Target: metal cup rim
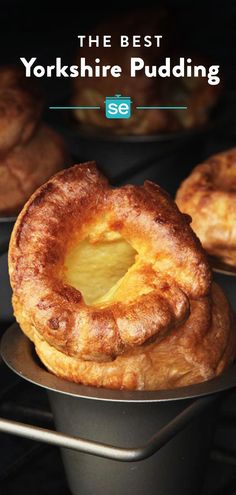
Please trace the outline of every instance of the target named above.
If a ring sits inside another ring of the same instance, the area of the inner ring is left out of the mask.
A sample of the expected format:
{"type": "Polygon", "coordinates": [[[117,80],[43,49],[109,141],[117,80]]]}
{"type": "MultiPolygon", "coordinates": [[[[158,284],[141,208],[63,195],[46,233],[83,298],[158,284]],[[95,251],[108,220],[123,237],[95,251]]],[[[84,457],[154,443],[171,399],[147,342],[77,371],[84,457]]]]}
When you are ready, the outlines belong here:
{"type": "Polygon", "coordinates": [[[32,383],[50,391],[84,399],[121,402],[128,402],[147,403],[173,401],[196,398],[225,391],[236,386],[236,363],[233,365],[221,375],[206,382],[170,390],[141,391],[114,390],[102,388],[90,387],[78,384],[59,378],[48,371],[41,364],[35,353],[33,344],[21,331],[17,324],[13,324],[5,333],[2,338],[0,351],[3,360],[10,369],[21,377],[32,383]]]}

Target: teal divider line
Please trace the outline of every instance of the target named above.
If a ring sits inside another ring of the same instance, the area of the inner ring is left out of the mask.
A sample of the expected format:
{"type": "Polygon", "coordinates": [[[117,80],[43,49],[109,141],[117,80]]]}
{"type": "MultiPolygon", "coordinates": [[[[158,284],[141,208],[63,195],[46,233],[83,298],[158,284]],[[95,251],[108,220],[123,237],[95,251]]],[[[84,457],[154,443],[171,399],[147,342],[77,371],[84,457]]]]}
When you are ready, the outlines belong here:
{"type": "Polygon", "coordinates": [[[185,106],[137,106],[136,109],[141,110],[185,110],[189,107],[185,106]]]}
{"type": "MultiPolygon", "coordinates": [[[[136,109],[139,110],[185,110],[189,108],[186,106],[137,106],[136,109]]],[[[101,109],[101,107],[97,106],[50,106],[49,109],[52,110],[90,110],[101,109]]]]}
{"type": "Polygon", "coordinates": [[[49,109],[52,110],[77,110],[75,109],[81,110],[85,110],[83,109],[90,110],[99,109],[102,107],[96,106],[50,106],[49,109]]]}

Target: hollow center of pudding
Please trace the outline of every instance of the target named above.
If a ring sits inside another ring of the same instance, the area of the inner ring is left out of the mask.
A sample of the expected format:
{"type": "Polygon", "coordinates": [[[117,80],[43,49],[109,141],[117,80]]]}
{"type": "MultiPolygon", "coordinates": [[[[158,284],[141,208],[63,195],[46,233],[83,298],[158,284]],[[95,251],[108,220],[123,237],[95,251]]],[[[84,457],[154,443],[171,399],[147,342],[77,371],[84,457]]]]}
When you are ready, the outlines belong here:
{"type": "Polygon", "coordinates": [[[93,242],[87,238],[71,248],[68,253],[65,260],[65,270],[64,275],[66,283],[78,289],[82,294],[86,304],[91,305],[101,301],[99,300],[105,296],[107,301],[112,299],[112,294],[119,283],[128,270],[135,262],[135,256],[137,253],[129,243],[121,237],[117,239],[93,242]]]}

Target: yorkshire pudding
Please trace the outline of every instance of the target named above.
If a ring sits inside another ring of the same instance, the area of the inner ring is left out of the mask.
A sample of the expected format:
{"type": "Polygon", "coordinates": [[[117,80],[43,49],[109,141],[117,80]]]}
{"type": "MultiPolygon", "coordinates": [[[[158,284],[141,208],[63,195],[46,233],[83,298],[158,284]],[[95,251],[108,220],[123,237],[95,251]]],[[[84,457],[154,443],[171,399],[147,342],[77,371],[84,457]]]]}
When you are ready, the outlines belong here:
{"type": "Polygon", "coordinates": [[[52,129],[45,125],[41,125],[37,131],[29,141],[23,146],[16,146],[8,153],[2,157],[0,155],[0,214],[6,216],[13,215],[19,212],[23,205],[37,188],[54,174],[65,166],[67,158],[67,153],[65,144],[63,138],[52,129]]]}
{"type": "Polygon", "coordinates": [[[85,163],[60,172],[34,193],[19,215],[12,234],[9,253],[9,265],[15,315],[22,329],[34,343],[38,354],[47,367],[59,376],[82,383],[113,388],[142,389],[168,388],[208,379],[221,372],[234,359],[235,343],[229,306],[221,290],[211,283],[211,273],[200,243],[189,226],[189,217],[181,214],[169,195],[158,186],[148,181],[142,186],[125,186],[118,189],[112,189],[97,170],[94,163],[85,163]]]}
{"type": "Polygon", "coordinates": [[[2,66],[0,70],[0,215],[6,217],[15,216],[34,191],[54,174],[65,166],[68,159],[68,155],[64,141],[56,132],[40,122],[43,105],[43,101],[40,90],[35,82],[26,78],[23,70],[13,66],[2,66]]]}
{"type": "Polygon", "coordinates": [[[236,266],[236,148],[212,156],[203,163],[199,165],[193,170],[191,174],[181,185],[177,195],[176,200],[180,210],[192,216],[192,227],[201,240],[203,246],[209,254],[214,255],[222,261],[227,264],[236,266]]]}
{"type": "Polygon", "coordinates": [[[0,155],[8,152],[17,145],[26,143],[33,134],[38,123],[43,109],[43,100],[38,86],[32,80],[28,81],[25,77],[24,71],[14,66],[4,66],[0,68],[0,155]]]}

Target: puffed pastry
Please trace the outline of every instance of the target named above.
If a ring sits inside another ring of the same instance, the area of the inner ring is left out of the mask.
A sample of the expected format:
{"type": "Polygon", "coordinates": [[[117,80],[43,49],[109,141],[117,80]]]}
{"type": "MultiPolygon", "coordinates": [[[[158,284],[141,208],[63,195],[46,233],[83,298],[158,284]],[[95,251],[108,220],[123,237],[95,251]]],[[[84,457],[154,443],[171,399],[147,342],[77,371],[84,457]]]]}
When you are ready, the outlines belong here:
{"type": "Polygon", "coordinates": [[[15,216],[34,191],[52,175],[63,168],[68,162],[68,153],[63,138],[47,126],[41,123],[41,117],[43,106],[43,99],[37,85],[34,81],[26,79],[24,71],[14,66],[3,66],[0,70],[0,217],[15,216]]]}
{"type": "Polygon", "coordinates": [[[113,189],[92,162],[72,167],[57,174],[33,194],[19,215],[12,234],[9,253],[9,266],[15,316],[23,331],[32,341],[41,360],[50,371],[63,378],[87,385],[117,389],[148,390],[172,388],[205,381],[218,375],[231,364],[235,356],[235,329],[229,305],[221,289],[212,282],[211,271],[201,244],[189,225],[190,217],[181,213],[169,195],[156,184],[146,181],[143,186],[126,186],[113,189]]]}
{"type": "Polygon", "coordinates": [[[214,256],[224,263],[229,265],[236,266],[236,147],[208,158],[205,162],[197,166],[186,180],[181,185],[178,191],[176,198],[177,203],[181,211],[189,214],[192,218],[192,227],[200,239],[203,246],[209,254],[214,256]]]}

